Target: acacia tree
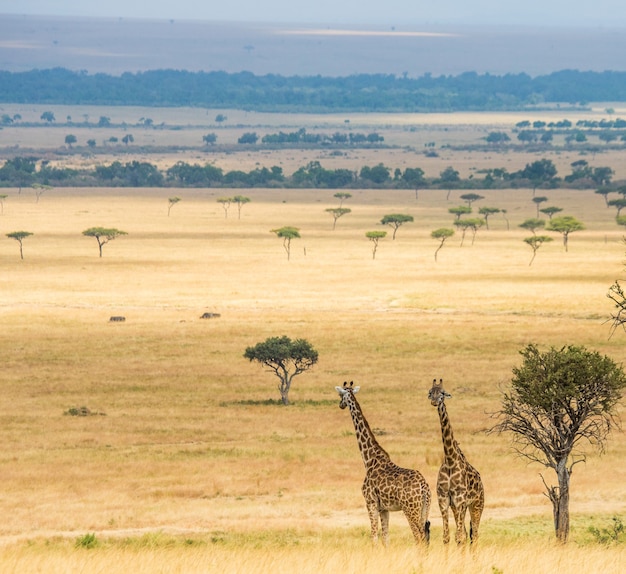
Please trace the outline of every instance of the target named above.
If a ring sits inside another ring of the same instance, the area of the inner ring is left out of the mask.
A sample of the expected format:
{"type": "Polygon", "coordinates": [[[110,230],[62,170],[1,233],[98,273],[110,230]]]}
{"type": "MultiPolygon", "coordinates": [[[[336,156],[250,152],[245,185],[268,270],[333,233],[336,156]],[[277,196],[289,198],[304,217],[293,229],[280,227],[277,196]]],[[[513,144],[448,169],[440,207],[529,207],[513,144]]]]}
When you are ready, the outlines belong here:
{"type": "Polygon", "coordinates": [[[393,229],[392,240],[395,240],[396,233],[399,227],[400,227],[405,223],[414,221],[413,216],[406,214],[386,214],[381,220],[381,224],[391,226],[393,229]]]}
{"type": "Polygon", "coordinates": [[[338,192],[333,195],[333,197],[340,199],[340,203],[339,207],[342,208],[344,200],[346,200],[352,197],[351,193],[345,192],[338,192]]]}
{"type": "Polygon", "coordinates": [[[241,210],[244,204],[248,203],[252,200],[250,198],[245,196],[239,195],[235,195],[232,199],[233,202],[237,205],[238,213],[238,219],[240,219],[241,214],[241,210]]]}
{"type": "Polygon", "coordinates": [[[485,221],[486,229],[489,229],[488,219],[490,215],[502,212],[500,208],[488,207],[482,207],[480,208],[479,209],[479,214],[483,216],[485,221]]]}
{"type": "Polygon", "coordinates": [[[472,213],[472,208],[468,206],[463,205],[461,206],[453,207],[448,209],[448,212],[454,215],[457,221],[460,220],[462,215],[466,215],[472,213]]]}
{"type": "Polygon", "coordinates": [[[228,216],[228,210],[233,199],[229,197],[219,197],[216,201],[221,204],[224,210],[225,216],[226,219],[228,216]]]}
{"type": "Polygon", "coordinates": [[[532,232],[536,236],[536,230],[540,228],[545,228],[545,220],[538,218],[528,218],[524,222],[518,226],[532,232]]]}
{"type": "Polygon", "coordinates": [[[531,237],[525,238],[524,241],[526,243],[532,248],[533,252],[532,257],[528,265],[531,266],[534,260],[537,251],[542,244],[553,240],[552,238],[544,235],[537,236],[536,234],[531,237]]]}
{"type": "Polygon", "coordinates": [[[339,207],[340,208],[327,208],[325,211],[331,214],[333,218],[333,225],[332,229],[335,230],[337,220],[341,217],[346,214],[351,213],[351,209],[339,207]]]}
{"type": "Polygon", "coordinates": [[[431,232],[431,238],[439,240],[440,243],[435,251],[434,256],[435,261],[437,261],[437,257],[438,251],[443,247],[445,240],[454,235],[454,230],[449,228],[440,228],[431,232]]]}
{"type": "Polygon", "coordinates": [[[562,216],[553,218],[549,223],[546,229],[550,231],[555,231],[561,233],[563,237],[563,243],[566,253],[568,250],[568,238],[570,233],[575,231],[584,230],[585,228],[584,224],[572,216],[562,216]]]}
{"type": "Polygon", "coordinates": [[[559,213],[559,212],[563,211],[563,209],[555,206],[548,206],[548,207],[540,209],[538,211],[548,216],[549,220],[551,220],[555,214],[559,213]]]}
{"type": "Polygon", "coordinates": [[[290,243],[293,238],[300,238],[299,229],[294,227],[288,226],[284,226],[284,227],[271,230],[271,232],[276,234],[278,237],[283,239],[283,246],[287,254],[288,261],[290,258],[290,243]]]}
{"type": "Polygon", "coordinates": [[[379,240],[383,238],[387,235],[387,231],[370,231],[365,234],[368,239],[373,243],[372,254],[374,260],[379,242],[379,240]]]}
{"type": "Polygon", "coordinates": [[[538,197],[533,197],[532,200],[536,205],[536,216],[538,219],[539,215],[539,208],[540,204],[545,202],[548,201],[548,198],[544,196],[536,196],[538,197]]]}
{"type": "Polygon", "coordinates": [[[247,347],[243,356],[251,361],[255,361],[265,366],[279,378],[280,382],[278,388],[281,396],[281,400],[284,405],[290,404],[288,396],[293,378],[312,367],[318,360],[318,353],[307,340],[303,339],[292,340],[286,336],[280,337],[271,337],[252,347],[247,347]]]}
{"type": "Polygon", "coordinates": [[[85,236],[96,238],[99,249],[99,256],[102,257],[102,249],[105,244],[119,236],[128,234],[125,232],[115,228],[94,227],[86,229],[81,233],[85,236]]]}
{"type": "Polygon", "coordinates": [[[170,215],[170,213],[172,206],[181,201],[181,198],[176,196],[168,198],[168,218],[170,215]]]}
{"type": "Polygon", "coordinates": [[[19,243],[20,257],[22,260],[24,259],[23,254],[23,239],[29,236],[33,235],[33,233],[25,231],[17,231],[6,234],[7,237],[15,239],[19,243]]]}
{"type": "Polygon", "coordinates": [[[587,459],[580,445],[585,442],[595,447],[602,453],[611,430],[619,425],[616,408],[626,384],[626,376],[623,369],[606,356],[575,346],[569,346],[558,349],[552,348],[543,354],[535,345],[531,344],[520,352],[523,357],[523,365],[514,368],[510,389],[502,393],[502,409],[493,415],[501,420],[491,431],[513,433],[513,449],[521,456],[554,470],[557,476],[558,486],[549,486],[542,475],[547,497],[552,502],[555,533],[558,541],[567,543],[570,522],[569,517],[570,478],[574,465],[587,459]]]}

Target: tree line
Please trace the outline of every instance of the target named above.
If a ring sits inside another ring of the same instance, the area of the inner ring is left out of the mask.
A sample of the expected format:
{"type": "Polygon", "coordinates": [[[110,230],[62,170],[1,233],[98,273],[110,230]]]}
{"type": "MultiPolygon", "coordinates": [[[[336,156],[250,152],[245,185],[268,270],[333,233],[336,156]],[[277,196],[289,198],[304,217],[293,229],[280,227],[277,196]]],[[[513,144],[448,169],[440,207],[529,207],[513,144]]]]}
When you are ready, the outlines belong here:
{"type": "Polygon", "coordinates": [[[57,68],[18,72],[0,71],[0,103],[78,105],[185,106],[272,111],[411,111],[509,110],[552,103],[584,104],[595,101],[626,101],[626,72],[614,71],[595,72],[591,71],[565,70],[534,77],[525,73],[497,75],[467,72],[454,76],[425,74],[417,78],[387,74],[358,74],[340,77],[307,76],[255,75],[249,72],[227,73],[222,71],[196,72],[181,70],[154,70],[134,73],[126,72],[118,76],[57,68]]]}
{"type": "Polygon", "coordinates": [[[149,162],[134,160],[123,163],[117,160],[107,165],[98,165],[93,168],[68,168],[52,166],[48,161],[32,156],[7,159],[0,169],[0,187],[36,187],[44,190],[46,186],[83,187],[194,187],[252,188],[257,187],[338,189],[348,188],[414,189],[417,196],[419,189],[437,188],[460,189],[551,188],[565,186],[582,188],[596,188],[607,193],[623,188],[616,184],[612,185],[613,169],[609,167],[591,167],[585,159],[571,163],[572,172],[559,178],[556,166],[550,159],[537,160],[514,172],[509,172],[504,168],[485,169],[464,179],[451,165],[432,178],[427,176],[421,167],[392,168],[381,163],[373,166],[366,165],[354,171],[346,168],[326,169],[317,161],[310,162],[287,176],[280,166],[258,167],[250,171],[236,170],[226,171],[212,164],[190,164],[181,160],[164,171],[149,162]]]}

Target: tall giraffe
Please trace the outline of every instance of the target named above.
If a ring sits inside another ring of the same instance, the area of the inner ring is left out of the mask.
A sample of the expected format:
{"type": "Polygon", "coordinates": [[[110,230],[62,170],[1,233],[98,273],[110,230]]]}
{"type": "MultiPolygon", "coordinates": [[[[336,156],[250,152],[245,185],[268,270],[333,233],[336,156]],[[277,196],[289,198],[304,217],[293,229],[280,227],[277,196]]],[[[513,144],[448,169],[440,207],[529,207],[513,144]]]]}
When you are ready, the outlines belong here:
{"type": "Polygon", "coordinates": [[[469,463],[466,459],[453,435],[444,400],[452,396],[443,389],[442,378],[438,384],[434,378],[432,387],[428,395],[432,405],[437,407],[441,426],[443,443],[444,459],[439,471],[437,482],[437,491],[438,501],[443,521],[443,540],[445,544],[449,543],[450,537],[448,522],[448,511],[451,507],[456,524],[456,532],[455,539],[458,544],[466,543],[467,535],[465,524],[465,517],[468,510],[470,517],[470,541],[475,542],[478,538],[478,531],[480,520],[484,507],[484,490],[480,475],[469,463]]]}
{"type": "Polygon", "coordinates": [[[365,465],[366,473],[362,488],[371,524],[371,537],[374,542],[378,541],[379,519],[381,527],[383,545],[388,545],[389,512],[403,510],[417,543],[427,543],[430,537],[428,516],[431,502],[430,488],[419,471],[402,468],[392,462],[388,454],[377,441],[355,397],[360,388],[351,382],[349,387],[345,381],[343,387],[335,387],[341,398],[340,409],[348,407],[354,424],[358,445],[365,465]]]}

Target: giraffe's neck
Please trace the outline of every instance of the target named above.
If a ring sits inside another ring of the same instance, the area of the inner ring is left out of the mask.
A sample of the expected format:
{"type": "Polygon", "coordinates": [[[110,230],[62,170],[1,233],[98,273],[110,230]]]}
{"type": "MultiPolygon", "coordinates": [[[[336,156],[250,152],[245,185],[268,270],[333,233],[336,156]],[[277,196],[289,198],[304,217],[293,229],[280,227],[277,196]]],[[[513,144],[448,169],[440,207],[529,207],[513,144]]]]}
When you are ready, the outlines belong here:
{"type": "Polygon", "coordinates": [[[366,469],[370,468],[381,461],[388,461],[390,457],[377,441],[370,427],[361,410],[360,406],[353,395],[352,395],[349,407],[355,430],[358,444],[366,469]]]}
{"type": "Polygon", "coordinates": [[[438,412],[440,420],[442,435],[444,454],[444,459],[447,464],[454,464],[458,463],[460,459],[460,455],[457,444],[454,438],[450,422],[444,402],[442,400],[438,405],[438,412]]]}

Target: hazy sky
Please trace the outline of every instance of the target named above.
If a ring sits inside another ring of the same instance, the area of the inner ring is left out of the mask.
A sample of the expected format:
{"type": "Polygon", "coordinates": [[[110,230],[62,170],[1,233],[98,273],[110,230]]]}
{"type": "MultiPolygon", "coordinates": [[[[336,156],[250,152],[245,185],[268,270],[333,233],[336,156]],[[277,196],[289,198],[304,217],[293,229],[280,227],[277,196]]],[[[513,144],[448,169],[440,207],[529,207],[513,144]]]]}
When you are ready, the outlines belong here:
{"type": "Polygon", "coordinates": [[[187,19],[334,24],[364,24],[399,27],[424,23],[515,24],[553,26],[563,25],[590,26],[626,26],[626,0],[478,0],[310,0],[306,1],[298,0],[103,0],[98,2],[91,0],[0,0],[0,13],[111,17],[173,19],[187,19]]]}

